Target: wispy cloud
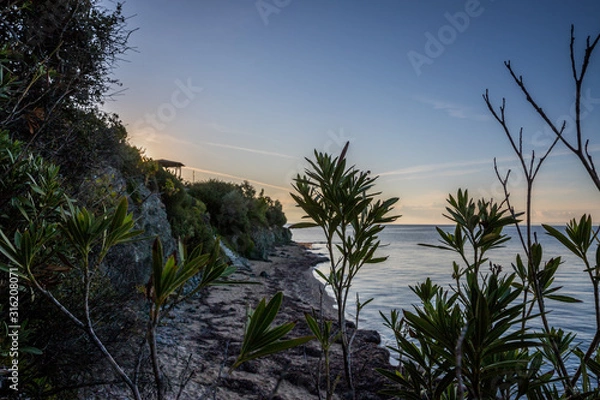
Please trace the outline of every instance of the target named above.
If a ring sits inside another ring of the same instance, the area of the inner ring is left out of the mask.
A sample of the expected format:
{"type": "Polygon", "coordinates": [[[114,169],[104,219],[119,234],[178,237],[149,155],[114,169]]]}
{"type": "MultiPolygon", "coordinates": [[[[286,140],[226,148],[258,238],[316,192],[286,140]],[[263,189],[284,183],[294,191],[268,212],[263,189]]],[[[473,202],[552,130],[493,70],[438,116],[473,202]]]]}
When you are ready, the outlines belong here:
{"type": "Polygon", "coordinates": [[[249,132],[229,127],[216,122],[211,122],[204,125],[209,129],[213,130],[219,133],[224,134],[230,135],[243,136],[255,138],[272,140],[272,138],[267,137],[267,136],[249,132]]]}
{"type": "MultiPolygon", "coordinates": [[[[435,177],[468,175],[479,171],[483,168],[493,168],[493,159],[481,159],[479,160],[473,160],[442,163],[436,163],[419,165],[378,173],[380,177],[396,177],[405,180],[435,177]]],[[[501,172],[509,168],[514,169],[517,173],[521,173],[521,166],[517,156],[506,156],[504,157],[495,157],[501,172]]],[[[567,149],[554,149],[549,158],[554,158],[571,157],[573,153],[567,149]]],[[[600,146],[590,146],[588,150],[592,153],[600,152],[600,146]]],[[[531,159],[531,154],[526,154],[524,158],[528,166],[531,159]]],[[[539,156],[536,151],[536,160],[539,160],[539,156]]]]}
{"type": "Polygon", "coordinates": [[[215,171],[186,166],[184,169],[190,170],[210,175],[226,178],[238,181],[247,181],[260,187],[267,187],[279,190],[286,191],[290,191],[290,188],[285,187],[271,184],[260,181],[234,175],[215,171]]]}
{"type": "Polygon", "coordinates": [[[467,119],[477,121],[486,121],[490,120],[490,116],[479,112],[472,107],[461,104],[431,98],[424,96],[418,96],[414,99],[422,103],[432,106],[434,110],[440,110],[446,112],[451,117],[461,119],[467,119]]]}
{"type": "Polygon", "coordinates": [[[299,159],[296,157],[281,153],[262,150],[244,147],[230,145],[221,143],[207,142],[202,143],[211,146],[229,149],[247,152],[258,154],[273,156],[282,158],[293,159],[299,159]]]}
{"type": "Polygon", "coordinates": [[[187,146],[197,146],[197,144],[188,140],[181,139],[175,135],[161,133],[157,133],[153,130],[141,130],[139,131],[134,131],[128,136],[134,141],[139,141],[151,144],[160,144],[164,145],[166,142],[170,142],[187,146]]]}
{"type": "Polygon", "coordinates": [[[222,143],[208,142],[198,142],[182,139],[174,135],[142,131],[140,132],[134,132],[130,137],[135,141],[141,141],[145,143],[159,145],[167,142],[174,143],[188,147],[202,148],[206,146],[216,147],[252,153],[296,160],[300,158],[282,153],[231,145],[222,143]]]}
{"type": "Polygon", "coordinates": [[[388,176],[393,176],[405,179],[413,179],[432,176],[456,176],[469,174],[479,171],[481,166],[488,165],[492,166],[492,161],[487,159],[485,160],[475,160],[460,162],[440,163],[419,165],[380,173],[378,175],[383,177],[388,176]]]}
{"type": "Polygon", "coordinates": [[[211,122],[204,125],[209,129],[225,134],[231,134],[235,135],[246,136],[257,137],[257,135],[248,132],[235,129],[229,127],[218,123],[216,122],[211,122]]]}

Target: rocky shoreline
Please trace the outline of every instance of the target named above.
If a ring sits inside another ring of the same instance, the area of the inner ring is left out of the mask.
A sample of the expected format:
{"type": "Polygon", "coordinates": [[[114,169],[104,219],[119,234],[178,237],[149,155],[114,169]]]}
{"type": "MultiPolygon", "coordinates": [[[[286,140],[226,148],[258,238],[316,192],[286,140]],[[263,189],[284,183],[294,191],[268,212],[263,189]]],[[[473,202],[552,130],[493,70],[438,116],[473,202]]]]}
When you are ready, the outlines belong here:
{"type": "MultiPolygon", "coordinates": [[[[311,252],[304,245],[294,243],[275,248],[267,261],[248,261],[242,258],[232,257],[238,269],[231,279],[254,284],[211,287],[175,307],[163,320],[157,331],[157,343],[167,389],[167,400],[312,400],[325,399],[320,347],[314,339],[303,346],[245,363],[232,373],[228,371],[239,353],[243,337],[247,310],[256,306],[262,298],[270,299],[280,290],[284,296],[276,324],[296,320],[297,324],[290,334],[295,337],[312,335],[305,321],[304,313],[314,312],[335,321],[333,300],[324,293],[324,287],[313,275],[313,267],[326,259],[311,252]],[[317,388],[318,380],[322,389],[320,397],[317,388]]],[[[389,363],[390,352],[380,345],[380,335],[375,331],[358,330],[353,343],[353,360],[356,395],[357,400],[388,399],[377,393],[388,383],[374,368],[392,368],[389,363]]],[[[90,387],[80,390],[78,398],[89,400],[126,400],[130,398],[127,388],[121,384],[90,387]]],[[[332,376],[342,376],[341,344],[333,344],[331,353],[332,376]]],[[[350,399],[343,376],[337,386],[335,400],[350,399]]],[[[144,387],[151,392],[153,387],[151,377],[144,387]]],[[[125,347],[135,346],[133,342],[125,347]]]]}
{"type": "MultiPolygon", "coordinates": [[[[256,261],[239,265],[235,280],[259,281],[261,285],[243,285],[211,288],[196,299],[181,305],[171,313],[159,330],[159,346],[163,365],[171,366],[167,374],[173,378],[179,376],[188,381],[180,396],[181,400],[214,399],[251,399],[296,400],[320,399],[317,392],[317,372],[319,368],[320,350],[315,340],[305,346],[249,362],[230,374],[226,372],[239,352],[247,308],[254,308],[263,296],[270,299],[277,291],[283,291],[284,298],[279,317],[281,321],[298,321],[291,335],[302,336],[311,334],[304,320],[304,312],[322,311],[325,316],[333,319],[334,310],[332,300],[323,294],[323,286],[312,274],[313,267],[324,259],[308,251],[303,245],[293,244],[280,247],[271,253],[269,261],[256,261]]],[[[389,367],[389,351],[379,346],[379,335],[374,331],[359,331],[353,344],[357,399],[383,399],[377,393],[385,383],[384,379],[373,370],[380,367],[389,367]]],[[[333,369],[336,374],[341,372],[340,345],[335,345],[333,351],[333,369]]],[[[344,391],[345,384],[340,382],[338,389],[340,399],[345,398],[344,391]]],[[[171,381],[172,391],[176,393],[177,382],[171,381]]]]}

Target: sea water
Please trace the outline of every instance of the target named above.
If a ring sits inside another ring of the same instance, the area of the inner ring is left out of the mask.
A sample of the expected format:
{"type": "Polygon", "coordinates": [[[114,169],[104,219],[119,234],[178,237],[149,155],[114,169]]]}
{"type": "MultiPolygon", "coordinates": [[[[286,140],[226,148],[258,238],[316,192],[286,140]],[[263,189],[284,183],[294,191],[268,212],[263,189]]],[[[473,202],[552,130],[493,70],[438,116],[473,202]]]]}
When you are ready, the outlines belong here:
{"type": "MultiPolygon", "coordinates": [[[[387,225],[379,235],[381,245],[377,254],[388,257],[385,262],[378,264],[366,264],[354,279],[348,305],[348,317],[354,319],[354,300],[358,292],[361,302],[374,298],[360,313],[359,328],[378,330],[384,344],[393,344],[393,333],[383,326],[383,320],[379,313],[389,316],[391,310],[413,309],[413,305],[418,305],[419,300],[409,287],[425,281],[428,276],[435,283],[447,287],[454,284],[452,262],[456,261],[464,267],[457,253],[421,246],[420,243],[440,245],[438,234],[434,225],[387,225]]],[[[571,253],[555,239],[546,234],[542,226],[537,226],[532,228],[543,248],[543,261],[559,256],[564,261],[558,269],[554,285],[564,287],[557,293],[578,298],[583,303],[571,304],[548,300],[546,309],[551,311],[548,317],[551,325],[578,334],[575,343],[580,342],[585,345],[591,342],[595,329],[595,322],[592,284],[582,262],[571,253]]],[[[524,252],[515,227],[507,227],[504,232],[512,238],[502,248],[491,250],[487,257],[495,264],[501,265],[504,272],[513,272],[512,266],[518,253],[524,259],[524,252]]],[[[319,228],[293,229],[293,241],[300,243],[311,243],[313,251],[327,256],[325,237],[319,228]]],[[[329,270],[329,261],[315,267],[327,274],[329,270]]],[[[451,226],[440,226],[444,231],[451,232],[455,229],[451,226]]],[[[594,259],[595,255],[590,249],[589,258],[594,259]]]]}

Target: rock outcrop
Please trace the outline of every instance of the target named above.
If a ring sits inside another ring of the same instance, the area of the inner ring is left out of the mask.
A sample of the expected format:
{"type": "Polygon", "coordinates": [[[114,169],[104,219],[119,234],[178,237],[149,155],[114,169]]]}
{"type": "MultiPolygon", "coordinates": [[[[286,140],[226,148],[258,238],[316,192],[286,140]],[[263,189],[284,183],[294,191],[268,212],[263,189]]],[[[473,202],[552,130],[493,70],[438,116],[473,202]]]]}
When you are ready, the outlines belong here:
{"type": "Polygon", "coordinates": [[[172,235],[171,226],[168,220],[166,210],[159,194],[150,190],[140,181],[131,180],[127,181],[118,170],[111,167],[103,167],[92,176],[95,181],[101,181],[110,196],[117,198],[123,196],[128,196],[129,212],[133,213],[136,222],[134,228],[144,232],[132,242],[116,246],[108,255],[105,262],[109,277],[117,290],[123,292],[130,291],[133,287],[146,284],[150,277],[152,256],[151,251],[153,242],[157,237],[161,240],[165,254],[170,254],[176,250],[176,243],[172,235]]]}
{"type": "Polygon", "coordinates": [[[251,234],[251,238],[254,243],[254,246],[249,257],[256,260],[269,260],[269,254],[273,251],[275,247],[285,245],[291,243],[292,234],[289,228],[283,227],[255,227],[251,234]]]}

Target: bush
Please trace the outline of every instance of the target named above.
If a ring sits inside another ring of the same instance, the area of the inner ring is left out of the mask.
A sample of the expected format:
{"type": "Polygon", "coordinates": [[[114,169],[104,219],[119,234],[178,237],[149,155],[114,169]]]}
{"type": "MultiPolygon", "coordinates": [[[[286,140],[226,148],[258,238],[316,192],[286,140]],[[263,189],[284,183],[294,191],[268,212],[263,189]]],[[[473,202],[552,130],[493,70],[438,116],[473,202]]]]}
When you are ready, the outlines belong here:
{"type": "MultiPolygon", "coordinates": [[[[348,332],[346,317],[349,290],[355,277],[364,265],[380,263],[387,258],[375,256],[379,246],[378,234],[384,229],[384,224],[393,222],[400,216],[390,215],[397,198],[375,200],[379,193],[371,191],[378,177],[372,177],[368,171],[362,171],[353,166],[347,167],[345,156],[349,143],[347,143],[340,155],[336,157],[315,151],[313,160],[306,159],[310,165],[302,176],[298,175],[294,180],[292,197],[305,214],[302,218],[311,221],[294,224],[291,228],[320,227],[325,237],[330,264],[329,274],[325,274],[316,270],[323,280],[331,287],[337,308],[337,321],[343,356],[344,375],[351,394],[355,398],[351,357],[351,346],[355,335],[348,332]]],[[[356,322],[361,309],[373,299],[369,299],[361,304],[357,296],[356,322]]],[[[334,389],[328,384],[326,397],[330,400],[334,389]]],[[[313,328],[314,335],[329,340],[327,336],[313,328]]],[[[326,367],[327,382],[330,383],[330,371],[326,367]]],[[[327,359],[326,350],[323,346],[322,351],[327,359]]],[[[320,340],[322,346],[327,342],[320,340]]]]}
{"type": "Polygon", "coordinates": [[[160,193],[166,208],[168,218],[172,228],[173,235],[186,245],[193,248],[201,244],[206,251],[210,251],[214,245],[214,233],[210,225],[207,210],[207,206],[200,200],[190,195],[185,185],[174,175],[162,167],[158,167],[154,180],[160,193]]]}
{"type": "Polygon", "coordinates": [[[195,183],[187,185],[187,193],[194,198],[201,201],[206,205],[207,214],[211,224],[222,237],[239,253],[250,258],[265,259],[269,249],[275,245],[287,243],[290,236],[280,232],[287,231],[284,226],[287,221],[280,202],[265,196],[263,190],[257,197],[256,190],[247,182],[238,185],[213,179],[208,181],[195,183]]]}
{"type": "MultiPolygon", "coordinates": [[[[43,220],[50,223],[58,221],[60,217],[59,208],[64,202],[64,193],[60,187],[60,180],[57,167],[46,162],[39,156],[25,152],[21,143],[10,140],[6,132],[0,132],[0,229],[11,238],[19,231],[24,231],[29,225],[38,223],[43,220]]],[[[47,388],[50,383],[42,372],[41,353],[39,349],[47,347],[48,338],[41,329],[44,324],[40,318],[43,318],[43,302],[31,295],[27,287],[20,282],[19,289],[19,321],[24,329],[19,337],[19,345],[23,349],[30,347],[31,351],[23,351],[20,368],[23,372],[20,377],[20,382],[26,393],[36,393],[39,382],[44,381],[41,390],[47,388]]],[[[2,319],[0,329],[0,365],[9,365],[9,356],[10,341],[8,335],[8,319],[2,319]]],[[[61,283],[58,275],[49,271],[39,271],[40,279],[47,287],[61,283]]],[[[0,278],[0,287],[9,288],[9,275],[2,266],[3,273],[0,278]]],[[[0,255],[0,265],[6,265],[7,259],[0,255]]],[[[59,242],[48,243],[58,249],[61,247],[59,242]]]]}
{"type": "MultiPolygon", "coordinates": [[[[19,338],[20,354],[20,379],[19,386],[24,393],[33,397],[75,381],[89,368],[96,356],[87,341],[82,339],[79,331],[60,314],[56,315],[54,306],[41,297],[34,294],[31,282],[21,277],[19,281],[19,322],[22,327],[19,338]],[[60,357],[61,363],[55,362],[60,357]]],[[[63,181],[59,174],[59,168],[47,162],[41,157],[27,152],[19,142],[9,140],[7,133],[0,133],[0,192],[3,196],[0,218],[0,230],[6,238],[15,239],[34,232],[44,235],[56,231],[56,227],[63,217],[62,210],[69,199],[62,188],[63,181]]],[[[54,291],[57,297],[76,312],[80,312],[83,296],[81,281],[77,277],[76,268],[62,260],[73,256],[73,252],[65,246],[64,238],[57,234],[51,234],[36,254],[43,262],[30,270],[43,287],[54,291]]],[[[90,300],[100,305],[94,309],[94,316],[105,321],[101,333],[116,340],[129,331],[130,323],[124,319],[115,322],[113,302],[124,303],[115,298],[113,289],[105,275],[99,274],[90,291],[90,300]]],[[[8,366],[7,337],[6,320],[4,320],[0,345],[0,364],[8,366]]],[[[1,274],[0,287],[8,287],[8,274],[1,274]]],[[[0,263],[8,266],[9,262],[4,255],[0,255],[0,263]]]]}
{"type": "Polygon", "coordinates": [[[516,285],[517,273],[502,275],[499,268],[482,269],[488,264],[487,251],[499,247],[509,238],[501,233],[504,227],[516,222],[507,210],[494,203],[481,200],[476,203],[466,193],[459,190],[456,197],[449,196],[448,218],[455,223],[455,229],[450,233],[437,228],[443,245],[431,246],[456,253],[464,262],[453,264],[454,289],[443,288],[427,280],[411,288],[419,298],[420,306],[415,306],[414,311],[404,310],[402,319],[396,310],[384,319],[395,335],[399,366],[397,371],[380,371],[399,387],[385,392],[405,399],[424,395],[428,398],[463,398],[463,392],[468,398],[505,399],[534,393],[538,389],[527,385],[529,381],[542,378],[540,367],[529,348],[542,345],[539,335],[528,333],[522,316],[527,304],[516,300],[523,294],[523,288],[516,285]]]}

